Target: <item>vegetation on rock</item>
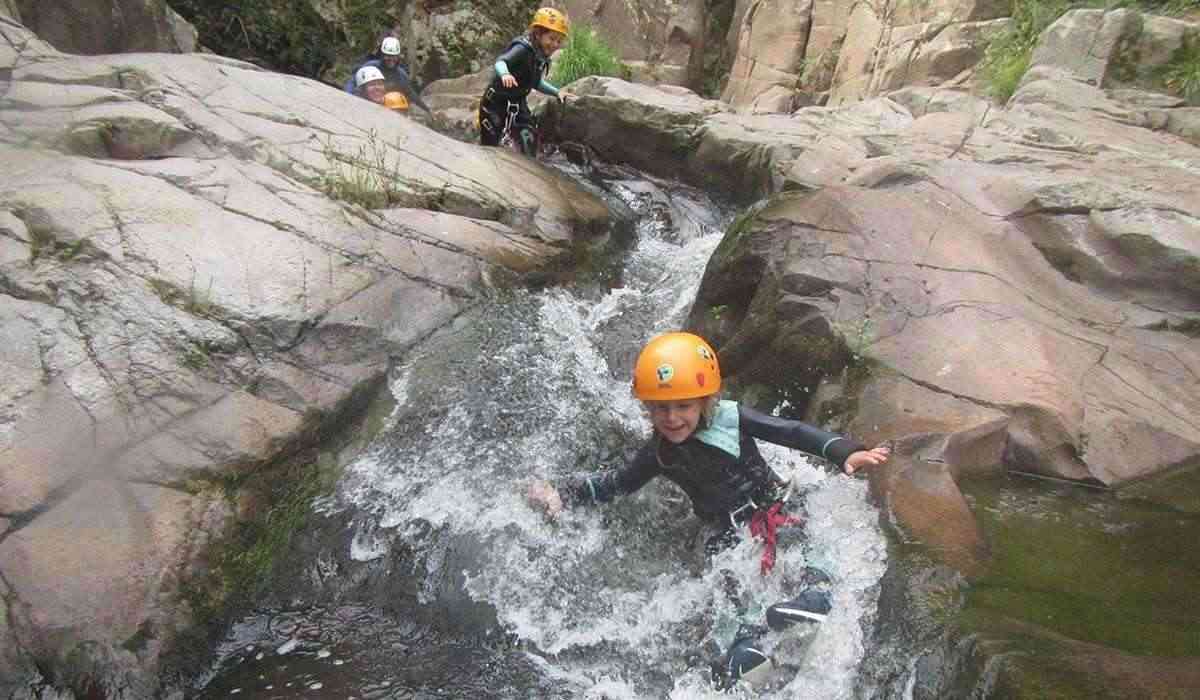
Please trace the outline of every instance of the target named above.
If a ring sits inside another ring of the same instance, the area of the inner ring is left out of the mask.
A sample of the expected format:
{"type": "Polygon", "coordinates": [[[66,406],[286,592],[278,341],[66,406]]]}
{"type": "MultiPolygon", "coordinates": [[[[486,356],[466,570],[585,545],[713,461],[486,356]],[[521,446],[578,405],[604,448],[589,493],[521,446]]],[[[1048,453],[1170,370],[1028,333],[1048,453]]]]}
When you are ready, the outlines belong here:
{"type": "MultiPolygon", "coordinates": [[[[1015,91],[1022,77],[1028,68],[1032,54],[1042,32],[1068,11],[1075,9],[1117,9],[1125,7],[1155,14],[1174,16],[1200,10],[1200,0],[1013,0],[1011,16],[1013,21],[1007,29],[997,34],[989,44],[979,68],[991,95],[1002,102],[1007,101],[1015,91]]],[[[1198,61],[1193,57],[1191,64],[1191,78],[1189,83],[1185,59],[1180,65],[1181,72],[1174,78],[1178,85],[1199,85],[1198,61]]]]}
{"type": "Polygon", "coordinates": [[[618,58],[615,52],[592,27],[580,26],[572,30],[563,49],[554,59],[551,80],[555,85],[565,85],[591,75],[628,78],[628,71],[618,58]]]}
{"type": "Polygon", "coordinates": [[[373,51],[382,32],[396,22],[390,11],[393,4],[369,0],[339,0],[340,21],[333,23],[322,17],[310,3],[281,0],[234,0],[218,3],[201,0],[170,0],[171,7],[196,27],[202,44],[219,54],[243,59],[285,72],[317,78],[337,63],[339,46],[363,54],[373,51]]]}
{"type": "Polygon", "coordinates": [[[1161,76],[1166,87],[1174,93],[1187,100],[1191,104],[1200,106],[1200,34],[1190,34],[1184,37],[1182,46],[1173,54],[1171,60],[1163,69],[1161,76]]]}

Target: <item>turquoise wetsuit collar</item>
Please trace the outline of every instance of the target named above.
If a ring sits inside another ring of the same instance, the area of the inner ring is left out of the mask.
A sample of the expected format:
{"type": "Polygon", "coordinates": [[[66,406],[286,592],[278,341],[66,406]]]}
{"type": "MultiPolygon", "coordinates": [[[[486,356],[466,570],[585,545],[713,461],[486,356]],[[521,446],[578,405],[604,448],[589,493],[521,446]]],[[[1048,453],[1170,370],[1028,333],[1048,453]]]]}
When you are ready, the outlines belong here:
{"type": "Polygon", "coordinates": [[[725,451],[735,458],[740,458],[740,425],[738,405],[735,401],[724,400],[719,402],[712,421],[709,426],[695,433],[696,439],[725,451]]]}

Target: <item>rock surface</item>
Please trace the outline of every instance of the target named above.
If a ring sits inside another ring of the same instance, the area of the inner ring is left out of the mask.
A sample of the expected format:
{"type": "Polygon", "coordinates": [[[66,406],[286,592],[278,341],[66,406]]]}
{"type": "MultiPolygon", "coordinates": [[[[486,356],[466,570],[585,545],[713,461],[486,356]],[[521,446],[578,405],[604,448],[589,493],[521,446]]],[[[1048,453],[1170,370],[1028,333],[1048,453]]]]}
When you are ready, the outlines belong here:
{"type": "Polygon", "coordinates": [[[187,53],[197,50],[197,31],[163,0],[15,0],[14,4],[19,10],[19,16],[13,16],[41,38],[63,51],[80,54],[99,54],[144,51],[187,53]]]}
{"type": "MultiPolygon", "coordinates": [[[[1194,472],[1200,456],[1200,352],[1194,338],[1200,314],[1200,199],[1200,150],[1140,121],[1137,103],[1151,101],[1145,93],[1110,94],[1058,74],[1027,81],[1006,111],[960,93],[916,88],[843,108],[805,108],[791,115],[733,116],[702,100],[604,80],[578,86],[586,122],[568,108],[562,129],[591,145],[600,155],[725,191],[742,202],[770,197],[734,226],[709,267],[690,321],[720,342],[723,364],[741,386],[780,385],[780,372],[790,372],[810,416],[842,416],[844,426],[867,441],[923,438],[914,463],[896,467],[918,492],[937,473],[1007,468],[1118,486],[1184,467],[1194,472]],[[850,367],[838,389],[817,386],[818,377],[838,374],[850,367]],[[635,113],[645,126],[640,132],[622,128],[635,113]],[[781,357],[805,358],[781,366],[781,357]]],[[[879,474],[890,493],[902,493],[890,471],[879,474]]],[[[975,551],[975,546],[946,543],[957,551],[975,551]]]]}
{"type": "Polygon", "coordinates": [[[211,55],[141,54],[81,57],[59,53],[15,22],[0,19],[0,72],[9,75],[0,105],[0,414],[0,695],[45,679],[81,692],[92,684],[107,696],[143,697],[160,692],[156,666],[190,616],[179,586],[204,569],[198,556],[225,534],[241,496],[227,496],[221,485],[288,456],[380,382],[391,359],[471,306],[489,288],[538,273],[581,239],[605,234],[609,214],[602,203],[561,175],[512,154],[461,143],[336,89],[211,55]],[[388,209],[366,209],[355,202],[388,203],[388,209]]]}

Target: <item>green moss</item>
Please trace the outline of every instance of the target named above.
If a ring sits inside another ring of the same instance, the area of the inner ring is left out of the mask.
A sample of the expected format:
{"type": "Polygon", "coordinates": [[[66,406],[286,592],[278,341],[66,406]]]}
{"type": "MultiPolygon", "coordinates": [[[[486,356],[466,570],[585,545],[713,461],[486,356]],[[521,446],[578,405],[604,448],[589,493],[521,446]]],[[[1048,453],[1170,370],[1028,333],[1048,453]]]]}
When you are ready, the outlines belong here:
{"type": "Polygon", "coordinates": [[[1200,518],[1150,504],[1118,501],[1112,494],[1081,489],[1046,490],[1043,486],[1008,480],[970,483],[967,490],[993,553],[988,572],[969,592],[968,607],[981,614],[988,613],[1038,626],[1073,639],[1103,645],[1132,654],[1175,656],[1200,654],[1200,596],[1200,550],[1193,545],[1200,535],[1200,518]]]}
{"type": "Polygon", "coordinates": [[[755,208],[750,208],[738,215],[729,226],[715,252],[713,257],[722,258],[728,257],[737,247],[742,239],[757,228],[759,210],[755,208]]]}
{"type": "Polygon", "coordinates": [[[313,500],[332,493],[348,461],[385,428],[396,403],[383,377],[377,382],[362,386],[344,401],[343,409],[332,411],[339,419],[331,422],[327,415],[314,411],[304,417],[306,427],[300,431],[315,446],[280,458],[278,462],[254,468],[232,469],[215,475],[210,472],[195,473],[179,487],[197,495],[205,493],[227,500],[234,511],[239,512],[239,502],[247,497],[262,506],[240,508],[241,519],[225,537],[211,546],[207,554],[208,572],[181,582],[180,592],[200,626],[190,643],[204,645],[205,632],[213,632],[228,612],[260,599],[280,573],[277,566],[296,538],[311,523],[313,500]]]}

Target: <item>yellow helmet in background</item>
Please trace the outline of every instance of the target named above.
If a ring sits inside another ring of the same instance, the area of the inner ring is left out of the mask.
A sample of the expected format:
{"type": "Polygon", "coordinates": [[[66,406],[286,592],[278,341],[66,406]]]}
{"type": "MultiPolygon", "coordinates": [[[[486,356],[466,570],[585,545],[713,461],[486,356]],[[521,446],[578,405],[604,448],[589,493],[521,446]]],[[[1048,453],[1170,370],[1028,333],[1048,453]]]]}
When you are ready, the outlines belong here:
{"type": "Polygon", "coordinates": [[[633,386],[634,395],[640,400],[657,401],[699,398],[717,393],[721,386],[721,376],[715,351],[705,340],[694,334],[683,332],[673,332],[660,335],[650,340],[640,353],[635,364],[633,386]]]}
{"type": "Polygon", "coordinates": [[[406,111],[409,107],[409,103],[407,97],[401,92],[392,91],[385,94],[383,103],[386,108],[398,111],[406,111]]]}
{"type": "Polygon", "coordinates": [[[537,10],[534,14],[530,24],[529,28],[539,27],[566,35],[569,33],[569,21],[565,13],[553,8],[544,7],[537,10]]]}

